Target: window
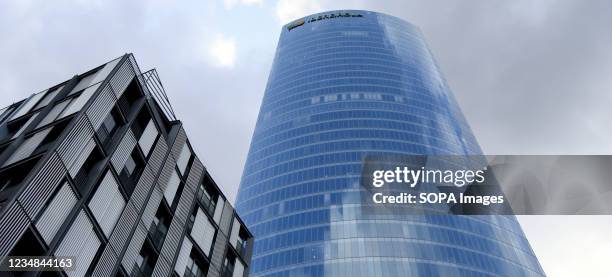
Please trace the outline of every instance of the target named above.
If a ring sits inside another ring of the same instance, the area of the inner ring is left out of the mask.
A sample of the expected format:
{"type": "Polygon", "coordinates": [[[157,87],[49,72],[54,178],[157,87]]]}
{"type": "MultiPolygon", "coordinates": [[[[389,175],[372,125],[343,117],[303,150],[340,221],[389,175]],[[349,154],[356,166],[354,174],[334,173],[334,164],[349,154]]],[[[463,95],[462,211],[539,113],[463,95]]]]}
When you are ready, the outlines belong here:
{"type": "Polygon", "coordinates": [[[15,105],[13,105],[0,109],[0,123],[3,123],[7,116],[16,108],[15,105]]]}
{"type": "Polygon", "coordinates": [[[71,91],[69,94],[70,95],[74,94],[90,86],[92,82],[96,75],[96,73],[94,72],[81,78],[77,84],[71,91]]]}
{"type": "Polygon", "coordinates": [[[135,105],[139,100],[143,99],[143,95],[140,91],[136,79],[133,79],[121,96],[117,102],[120,109],[124,115],[128,116],[131,114],[132,110],[135,106],[135,105]]]}
{"type": "Polygon", "coordinates": [[[218,200],[215,209],[213,218],[216,223],[219,224],[221,219],[221,217],[225,202],[224,198],[220,197],[218,197],[218,200]]]}
{"type": "Polygon", "coordinates": [[[148,110],[144,105],[139,112],[134,122],[131,126],[132,132],[133,130],[134,135],[137,139],[141,137],[146,127],[151,120],[152,118],[148,110]]]}
{"type": "Polygon", "coordinates": [[[217,189],[210,182],[211,178],[205,178],[203,182],[198,187],[197,193],[197,197],[206,212],[208,212],[211,216],[214,215],[215,208],[219,197],[219,193],[217,189]]]}
{"type": "Polygon", "coordinates": [[[46,93],[46,94],[38,103],[34,108],[35,110],[47,106],[53,99],[63,88],[64,87],[63,85],[51,91],[46,93]]]}
{"type": "Polygon", "coordinates": [[[230,242],[234,247],[239,254],[239,255],[243,255],[245,253],[247,245],[247,241],[249,237],[245,227],[241,224],[237,217],[234,218],[234,219],[230,236],[230,242]]]}
{"type": "Polygon", "coordinates": [[[9,138],[13,139],[17,137],[25,131],[25,130],[36,117],[39,113],[34,113],[30,115],[11,122],[7,123],[7,127],[8,133],[5,138],[11,137],[9,138]]]}
{"type": "Polygon", "coordinates": [[[138,139],[138,144],[143,152],[144,156],[147,157],[158,135],[157,127],[156,127],[154,122],[151,118],[147,124],[139,140],[138,139]]]}
{"type": "Polygon", "coordinates": [[[15,191],[23,181],[29,174],[30,172],[35,166],[39,159],[37,158],[7,168],[0,172],[0,206],[1,206],[12,197],[15,191]]]}
{"type": "Polygon", "coordinates": [[[23,101],[23,102],[20,106],[18,111],[15,112],[12,116],[10,120],[12,120],[22,116],[28,113],[34,106],[45,94],[45,92],[40,92],[23,101]]]}
{"type": "Polygon", "coordinates": [[[120,175],[120,179],[128,195],[131,195],[137,181],[145,166],[145,162],[140,151],[137,147],[134,147],[131,153],[128,157],[121,171],[120,175]]]}
{"type": "Polygon", "coordinates": [[[131,155],[126,162],[124,166],[124,170],[128,173],[127,174],[131,176],[134,172],[136,168],[136,163],[133,157],[131,155]]]}
{"type": "Polygon", "coordinates": [[[113,229],[117,222],[122,211],[125,206],[126,202],[119,189],[119,186],[115,178],[110,170],[107,171],[90,201],[88,206],[105,235],[109,237],[113,229]]]}
{"type": "Polygon", "coordinates": [[[59,117],[61,118],[79,112],[89,100],[91,97],[95,92],[99,86],[101,84],[97,84],[90,87],[84,90],[79,96],[72,98],[69,105],[64,109],[59,117]]]}
{"type": "Polygon", "coordinates": [[[82,209],[70,227],[59,246],[55,251],[55,256],[71,256],[78,257],[78,261],[75,265],[74,270],[65,272],[69,276],[85,276],[92,261],[95,258],[101,243],[94,230],[93,225],[86,213],[82,209]]]}
{"type": "Polygon", "coordinates": [[[68,183],[64,181],[63,185],[60,188],[49,203],[35,225],[40,234],[47,244],[51,243],[57,232],[65,221],[77,202],[78,198],[68,183]]]}
{"type": "Polygon", "coordinates": [[[205,277],[208,270],[208,265],[198,252],[194,250],[192,250],[188,259],[187,262],[184,274],[183,276],[186,277],[205,277]]]}
{"type": "Polygon", "coordinates": [[[25,130],[36,117],[38,114],[39,113],[35,113],[33,114],[27,118],[27,121],[21,125],[19,129],[12,137],[12,139],[16,138],[17,137],[25,131],[25,130]]]}
{"type": "Polygon", "coordinates": [[[132,269],[130,276],[137,277],[146,277],[151,276],[155,265],[158,258],[158,256],[149,241],[145,240],[138,256],[132,269]]]}
{"type": "Polygon", "coordinates": [[[91,151],[74,177],[74,181],[79,191],[83,195],[87,191],[90,186],[92,182],[93,177],[98,170],[96,170],[101,164],[104,158],[102,152],[95,146],[91,151]]]}
{"type": "Polygon", "coordinates": [[[177,166],[182,176],[185,173],[188,164],[191,157],[191,152],[189,148],[188,142],[185,142],[177,160],[177,166]]]}
{"type": "Polygon", "coordinates": [[[9,159],[4,163],[4,166],[17,162],[29,157],[38,147],[51,130],[51,128],[47,128],[47,129],[40,131],[25,139],[13,153],[9,159]]]}
{"type": "Polygon", "coordinates": [[[164,193],[164,197],[166,200],[168,204],[168,206],[172,207],[176,193],[180,185],[181,181],[176,171],[173,171],[171,176],[170,177],[165,190],[164,193]]]}
{"type": "Polygon", "coordinates": [[[38,241],[33,231],[29,228],[28,228],[10,252],[9,256],[41,256],[45,254],[45,250],[41,244],[38,241]]]}
{"type": "Polygon", "coordinates": [[[108,150],[109,145],[112,140],[111,138],[115,135],[116,132],[123,123],[119,111],[114,107],[106,117],[96,132],[102,144],[108,150]]]}
{"type": "Polygon", "coordinates": [[[149,228],[148,233],[154,246],[158,249],[161,249],[162,245],[164,241],[170,225],[172,220],[172,216],[170,212],[165,205],[160,204],[157,211],[154,219],[149,228]]]}
{"type": "Polygon", "coordinates": [[[242,262],[238,259],[232,251],[227,251],[227,255],[223,263],[222,270],[222,276],[227,277],[242,277],[244,272],[244,266],[242,262]]]}
{"type": "Polygon", "coordinates": [[[52,127],[51,126],[51,131],[45,137],[37,148],[35,152],[36,153],[41,153],[49,149],[52,144],[56,141],[66,128],[69,123],[69,121],[64,121],[62,122],[57,124],[52,127]]]}
{"type": "Polygon", "coordinates": [[[38,128],[48,124],[56,120],[60,114],[69,103],[70,99],[69,100],[65,100],[61,102],[55,104],[51,110],[48,113],[43,120],[40,121],[36,128],[38,128]]]}
{"type": "Polygon", "coordinates": [[[244,266],[240,260],[238,260],[233,251],[227,251],[227,255],[223,263],[222,268],[222,276],[227,277],[242,277],[244,270],[244,266]]]}
{"type": "Polygon", "coordinates": [[[183,242],[180,249],[178,257],[177,257],[174,269],[175,273],[176,273],[180,276],[184,276],[187,267],[188,261],[190,257],[190,253],[192,252],[192,247],[193,245],[191,241],[186,237],[184,237],[183,242]]]}
{"type": "Polygon", "coordinates": [[[191,227],[190,234],[193,239],[200,248],[207,256],[210,255],[211,250],[216,233],[216,229],[210,221],[205,213],[200,208],[196,207],[192,213],[190,219],[190,223],[191,227]]]}

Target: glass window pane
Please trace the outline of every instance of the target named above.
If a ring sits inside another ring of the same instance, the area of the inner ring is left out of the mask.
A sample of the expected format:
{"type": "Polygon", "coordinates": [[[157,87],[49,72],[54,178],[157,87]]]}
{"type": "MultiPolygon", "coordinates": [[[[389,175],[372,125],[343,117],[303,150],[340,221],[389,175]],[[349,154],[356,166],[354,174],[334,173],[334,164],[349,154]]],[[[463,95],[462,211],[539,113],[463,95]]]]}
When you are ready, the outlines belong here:
{"type": "Polygon", "coordinates": [[[58,92],[62,90],[64,86],[62,86],[58,88],[53,90],[53,91],[46,93],[45,97],[39,101],[37,105],[33,108],[35,109],[38,109],[44,107],[50,103],[52,99],[56,96],[58,92]]]}
{"type": "Polygon", "coordinates": [[[119,189],[119,185],[110,171],[107,172],[89,203],[88,206],[97,221],[101,227],[105,235],[108,237],[113,229],[125,205],[125,201],[119,189]]]}
{"type": "Polygon", "coordinates": [[[29,112],[36,103],[45,95],[46,91],[34,95],[28,99],[20,106],[18,111],[11,117],[11,120],[22,116],[29,112]]]}
{"type": "Polygon", "coordinates": [[[178,167],[181,174],[185,174],[184,173],[191,155],[191,153],[190,151],[187,143],[185,143],[181,151],[177,160],[177,167],[178,167]]]}
{"type": "Polygon", "coordinates": [[[99,83],[86,89],[82,94],[78,96],[75,100],[71,101],[70,105],[63,111],[60,117],[64,117],[80,111],[90,98],[97,89],[99,87],[99,83]]]}
{"type": "Polygon", "coordinates": [[[38,124],[37,128],[48,124],[54,121],[62,111],[68,104],[71,100],[69,99],[56,104],[55,105],[49,112],[42,121],[38,124]]]}

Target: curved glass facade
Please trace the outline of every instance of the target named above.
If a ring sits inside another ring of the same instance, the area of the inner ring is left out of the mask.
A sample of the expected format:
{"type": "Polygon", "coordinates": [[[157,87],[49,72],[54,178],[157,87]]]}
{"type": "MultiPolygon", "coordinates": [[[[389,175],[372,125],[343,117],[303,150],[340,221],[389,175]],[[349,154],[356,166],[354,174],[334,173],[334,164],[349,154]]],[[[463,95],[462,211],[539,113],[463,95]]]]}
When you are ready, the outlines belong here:
{"type": "Polygon", "coordinates": [[[237,201],[237,210],[256,237],[251,272],[254,276],[540,276],[544,274],[515,217],[499,216],[380,216],[364,215],[359,208],[359,181],[364,157],[369,154],[392,154],[461,155],[482,153],[417,27],[397,18],[367,11],[348,10],[327,12],[309,16],[283,27],[244,171],[237,201]]]}

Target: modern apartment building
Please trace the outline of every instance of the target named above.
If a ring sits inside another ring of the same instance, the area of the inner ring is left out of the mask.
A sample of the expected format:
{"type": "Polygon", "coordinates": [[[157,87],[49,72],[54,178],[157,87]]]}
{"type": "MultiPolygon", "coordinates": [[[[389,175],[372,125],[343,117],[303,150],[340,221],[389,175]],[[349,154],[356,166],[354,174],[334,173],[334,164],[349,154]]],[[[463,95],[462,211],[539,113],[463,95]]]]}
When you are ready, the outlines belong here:
{"type": "MultiPolygon", "coordinates": [[[[252,245],[252,236],[194,152],[180,121],[176,119],[157,74],[154,70],[141,73],[132,54],[127,54],[0,110],[0,256],[36,256],[75,257],[72,270],[44,272],[44,276],[207,276],[242,277],[248,275],[252,245]]],[[[41,272],[2,272],[14,275],[41,275],[41,272]]]]}
{"type": "Polygon", "coordinates": [[[435,62],[419,29],[401,19],[374,12],[355,10],[341,10],[310,15],[283,26],[244,170],[236,206],[243,219],[256,238],[250,275],[258,276],[544,276],[543,272],[519,224],[513,216],[433,216],[397,214],[375,215],[363,213],[360,191],[360,180],[364,159],[369,155],[458,155],[481,154],[481,150],[449,88],[435,62]]]}

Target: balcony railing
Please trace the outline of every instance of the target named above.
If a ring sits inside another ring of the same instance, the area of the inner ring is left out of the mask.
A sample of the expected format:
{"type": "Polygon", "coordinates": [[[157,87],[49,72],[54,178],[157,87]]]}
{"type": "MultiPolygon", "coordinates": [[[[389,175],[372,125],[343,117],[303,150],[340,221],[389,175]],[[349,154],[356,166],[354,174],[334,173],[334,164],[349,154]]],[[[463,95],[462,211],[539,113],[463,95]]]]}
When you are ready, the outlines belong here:
{"type": "Polygon", "coordinates": [[[176,117],[165,91],[157,72],[154,68],[150,70],[142,73],[142,77],[149,94],[149,96],[153,98],[167,118],[171,121],[176,120],[176,117]]]}

